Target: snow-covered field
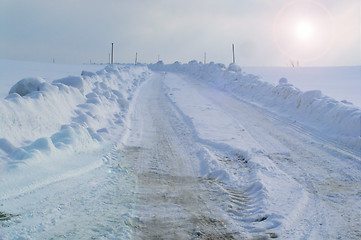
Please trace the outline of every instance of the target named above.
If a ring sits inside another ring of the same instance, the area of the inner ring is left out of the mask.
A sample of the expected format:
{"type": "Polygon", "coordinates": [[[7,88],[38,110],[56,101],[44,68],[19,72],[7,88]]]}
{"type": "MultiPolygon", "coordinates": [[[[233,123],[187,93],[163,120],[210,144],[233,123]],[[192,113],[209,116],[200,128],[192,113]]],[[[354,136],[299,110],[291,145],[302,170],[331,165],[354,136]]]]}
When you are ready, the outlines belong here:
{"type": "Polygon", "coordinates": [[[70,64],[47,63],[39,62],[32,62],[0,59],[0,97],[1,99],[5,98],[8,94],[10,89],[15,83],[24,78],[31,77],[40,77],[49,82],[60,78],[70,76],[68,75],[78,76],[83,71],[88,71],[95,72],[104,68],[106,65],[88,64],[78,64],[80,65],[70,64]]]}
{"type": "Polygon", "coordinates": [[[357,68],[281,69],[246,68],[241,70],[237,65],[201,64],[193,61],[188,64],[118,65],[66,65],[31,63],[1,60],[0,82],[2,98],[0,104],[0,239],[233,239],[361,239],[361,142],[360,133],[361,109],[357,105],[357,94],[352,92],[360,84],[355,79],[357,68]],[[350,83],[350,90],[333,92],[339,96],[326,96],[314,87],[327,93],[332,81],[337,82],[341,74],[350,83]],[[297,84],[305,75],[309,79],[319,79],[325,85],[297,84]],[[320,76],[329,76],[328,83],[320,76]]]}

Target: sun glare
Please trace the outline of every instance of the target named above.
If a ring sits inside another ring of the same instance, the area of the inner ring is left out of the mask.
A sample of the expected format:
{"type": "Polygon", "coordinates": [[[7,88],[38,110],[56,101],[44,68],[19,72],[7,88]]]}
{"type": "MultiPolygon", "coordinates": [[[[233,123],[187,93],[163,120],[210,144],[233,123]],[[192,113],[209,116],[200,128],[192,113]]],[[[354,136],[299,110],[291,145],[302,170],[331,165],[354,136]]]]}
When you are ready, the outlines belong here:
{"type": "Polygon", "coordinates": [[[312,38],[314,35],[314,27],[311,22],[307,21],[300,21],[302,22],[298,22],[295,27],[295,34],[297,38],[303,41],[313,40],[312,39],[312,38]]]}
{"type": "Polygon", "coordinates": [[[273,25],[273,32],[274,40],[279,50],[290,59],[295,60],[299,60],[305,62],[315,61],[326,54],[332,45],[334,35],[333,31],[332,16],[326,7],[317,1],[311,0],[296,0],[289,3],[279,10],[278,14],[276,16],[273,25]]]}

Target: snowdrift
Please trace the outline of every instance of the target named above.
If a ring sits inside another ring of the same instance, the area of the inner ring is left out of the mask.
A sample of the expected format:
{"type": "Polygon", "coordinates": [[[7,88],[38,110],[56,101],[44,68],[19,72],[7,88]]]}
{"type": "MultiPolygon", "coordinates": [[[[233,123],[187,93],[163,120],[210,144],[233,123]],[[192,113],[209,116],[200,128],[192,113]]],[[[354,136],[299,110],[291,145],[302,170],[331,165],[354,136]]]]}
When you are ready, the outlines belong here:
{"type": "Polygon", "coordinates": [[[277,86],[263,81],[257,76],[250,74],[244,73],[238,65],[231,64],[227,69],[225,65],[212,63],[208,64],[199,63],[193,60],[187,64],[182,64],[175,62],[174,64],[166,65],[160,62],[148,66],[151,70],[162,71],[179,72],[192,75],[196,79],[212,85],[225,91],[229,91],[234,96],[270,110],[278,113],[289,119],[291,124],[297,122],[322,134],[338,140],[357,150],[361,148],[361,131],[360,127],[361,123],[361,109],[356,106],[350,105],[346,103],[337,101],[330,97],[324,95],[318,90],[309,91],[303,92],[288,82],[286,78],[281,78],[277,86]]]}
{"type": "Polygon", "coordinates": [[[150,73],[146,66],[123,65],[110,65],[95,73],[82,71],[81,76],[71,76],[48,83],[40,78],[30,78],[22,79],[11,88],[8,96],[0,102],[0,158],[1,156],[0,167],[11,166],[30,158],[36,158],[54,152],[68,150],[72,152],[79,152],[91,149],[98,146],[100,142],[113,141],[116,134],[112,135],[112,131],[120,131],[124,128],[123,124],[128,107],[129,102],[138,86],[143,82],[150,73]]]}

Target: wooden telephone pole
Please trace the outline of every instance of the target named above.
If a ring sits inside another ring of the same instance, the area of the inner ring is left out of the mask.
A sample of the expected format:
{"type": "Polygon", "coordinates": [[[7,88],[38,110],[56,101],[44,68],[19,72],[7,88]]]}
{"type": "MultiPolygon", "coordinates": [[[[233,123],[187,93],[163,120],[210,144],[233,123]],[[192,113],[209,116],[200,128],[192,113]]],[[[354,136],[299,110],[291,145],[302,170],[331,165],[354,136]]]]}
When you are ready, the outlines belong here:
{"type": "Polygon", "coordinates": [[[114,43],[112,43],[111,54],[111,64],[115,63],[114,62],[114,43]]]}
{"type": "Polygon", "coordinates": [[[233,58],[233,63],[235,63],[235,49],[234,44],[232,44],[232,48],[233,58]]]}

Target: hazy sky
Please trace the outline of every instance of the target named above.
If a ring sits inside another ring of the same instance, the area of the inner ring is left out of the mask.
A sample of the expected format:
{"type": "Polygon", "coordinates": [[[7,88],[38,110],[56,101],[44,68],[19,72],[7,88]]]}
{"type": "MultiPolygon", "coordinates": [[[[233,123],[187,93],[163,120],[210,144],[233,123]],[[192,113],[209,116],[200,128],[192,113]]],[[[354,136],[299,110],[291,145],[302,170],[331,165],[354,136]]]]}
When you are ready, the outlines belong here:
{"type": "Polygon", "coordinates": [[[166,63],[171,63],[175,61],[186,62],[193,60],[203,61],[204,52],[208,53],[206,60],[228,64],[232,59],[231,44],[235,44],[237,63],[242,66],[285,66],[290,64],[291,59],[300,61],[300,65],[309,66],[348,65],[361,65],[360,15],[361,7],[361,0],[305,0],[296,2],[287,0],[0,0],[0,58],[50,62],[54,58],[56,62],[67,63],[107,62],[112,41],[115,45],[115,62],[133,62],[137,51],[139,61],[148,63],[157,61],[158,57],[166,63]]]}

